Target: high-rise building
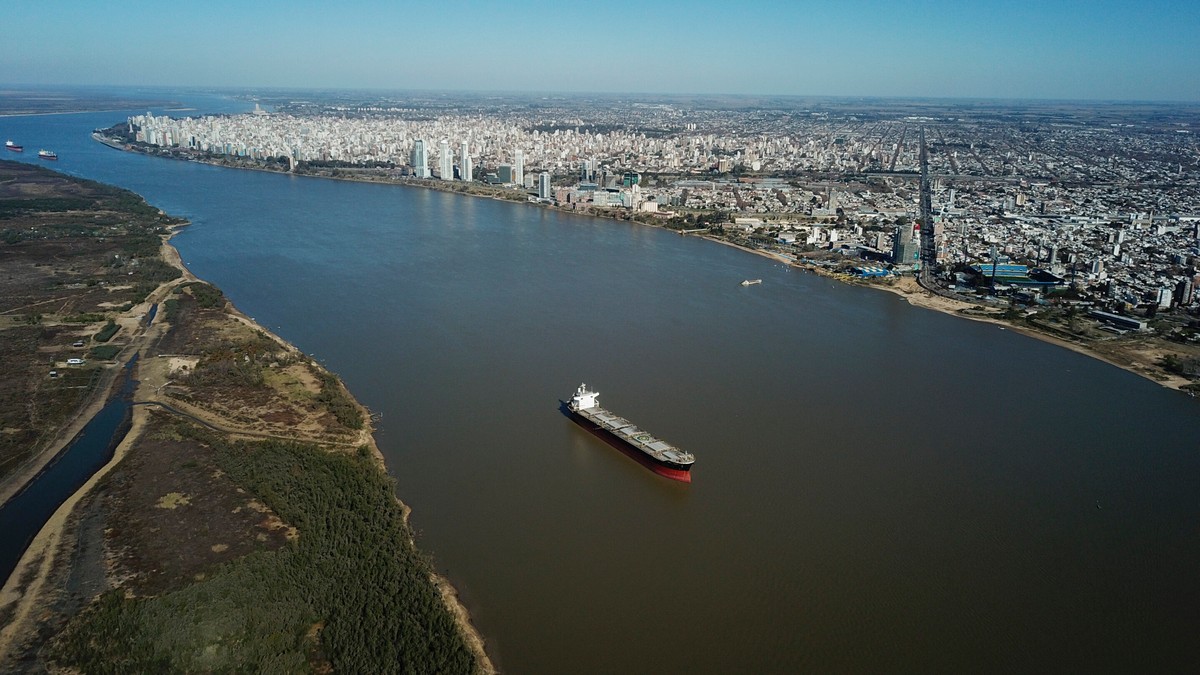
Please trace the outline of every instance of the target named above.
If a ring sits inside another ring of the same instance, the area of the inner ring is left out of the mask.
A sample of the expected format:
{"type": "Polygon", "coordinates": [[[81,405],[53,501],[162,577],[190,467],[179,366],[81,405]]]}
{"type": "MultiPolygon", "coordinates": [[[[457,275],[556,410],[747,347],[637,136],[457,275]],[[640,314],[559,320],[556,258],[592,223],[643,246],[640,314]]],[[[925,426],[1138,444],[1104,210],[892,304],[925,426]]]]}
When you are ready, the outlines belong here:
{"type": "Polygon", "coordinates": [[[440,142],[439,153],[440,151],[439,164],[439,177],[443,180],[453,180],[453,158],[450,151],[448,140],[444,139],[440,142]]]}
{"type": "Polygon", "coordinates": [[[471,181],[473,168],[469,152],[468,143],[464,141],[460,146],[460,162],[459,167],[460,179],[466,181],[471,181]]]}
{"type": "Polygon", "coordinates": [[[524,185],[523,156],[523,150],[516,150],[514,154],[513,173],[513,178],[512,182],[518,185],[524,185]]]}
{"type": "Polygon", "coordinates": [[[430,171],[428,167],[428,160],[425,145],[423,139],[414,140],[410,163],[413,167],[414,173],[418,178],[426,178],[430,177],[430,171]]]}
{"type": "Polygon", "coordinates": [[[552,194],[550,176],[551,175],[547,172],[542,171],[539,176],[539,185],[538,196],[542,199],[552,199],[552,194]]]}
{"type": "Polygon", "coordinates": [[[1175,301],[1177,305],[1189,305],[1193,302],[1194,296],[1194,288],[1192,279],[1185,277],[1178,282],[1174,291],[1175,301]]]}
{"type": "Polygon", "coordinates": [[[915,265],[919,263],[920,244],[919,237],[919,226],[907,223],[902,223],[897,226],[893,248],[893,263],[897,265],[915,265]]]}

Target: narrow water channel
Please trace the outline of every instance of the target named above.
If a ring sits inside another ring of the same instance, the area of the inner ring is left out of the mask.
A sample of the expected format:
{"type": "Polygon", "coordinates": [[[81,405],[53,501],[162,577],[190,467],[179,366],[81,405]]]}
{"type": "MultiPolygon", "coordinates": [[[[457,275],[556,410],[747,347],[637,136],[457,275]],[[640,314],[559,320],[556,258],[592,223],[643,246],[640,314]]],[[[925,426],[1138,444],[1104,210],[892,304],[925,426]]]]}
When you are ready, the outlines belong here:
{"type": "Polygon", "coordinates": [[[123,366],[123,381],[120,389],[63,450],[21,491],[0,508],[0,586],[6,581],[32,540],[61,504],[112,458],[115,450],[130,428],[132,397],[137,385],[132,373],[137,360],[136,355],[123,366]]]}

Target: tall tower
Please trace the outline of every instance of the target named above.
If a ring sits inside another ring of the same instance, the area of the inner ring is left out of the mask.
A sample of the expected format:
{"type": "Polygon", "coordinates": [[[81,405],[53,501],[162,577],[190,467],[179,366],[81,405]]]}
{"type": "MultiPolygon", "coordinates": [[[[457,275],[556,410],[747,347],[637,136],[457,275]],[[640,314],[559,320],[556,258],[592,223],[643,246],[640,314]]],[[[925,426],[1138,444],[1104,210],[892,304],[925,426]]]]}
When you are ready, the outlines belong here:
{"type": "Polygon", "coordinates": [[[893,263],[897,265],[916,265],[919,261],[920,246],[919,235],[919,222],[914,225],[907,223],[897,225],[893,250],[893,263]]]}
{"type": "Polygon", "coordinates": [[[464,181],[472,181],[472,170],[473,170],[471,158],[469,154],[468,143],[464,141],[460,147],[460,162],[459,167],[460,175],[460,179],[464,181]]]}
{"type": "Polygon", "coordinates": [[[551,192],[551,188],[550,173],[542,171],[539,176],[539,185],[538,196],[542,199],[550,199],[552,195],[551,192]]]}
{"type": "Polygon", "coordinates": [[[512,182],[519,186],[524,185],[523,160],[523,151],[518,149],[514,153],[513,176],[512,182]]]}
{"type": "Polygon", "coordinates": [[[419,178],[428,178],[430,174],[424,141],[421,139],[414,140],[411,158],[411,164],[414,170],[415,175],[419,178]]]}
{"type": "Polygon", "coordinates": [[[447,139],[442,139],[440,143],[439,170],[441,180],[453,180],[453,160],[447,139]]]}

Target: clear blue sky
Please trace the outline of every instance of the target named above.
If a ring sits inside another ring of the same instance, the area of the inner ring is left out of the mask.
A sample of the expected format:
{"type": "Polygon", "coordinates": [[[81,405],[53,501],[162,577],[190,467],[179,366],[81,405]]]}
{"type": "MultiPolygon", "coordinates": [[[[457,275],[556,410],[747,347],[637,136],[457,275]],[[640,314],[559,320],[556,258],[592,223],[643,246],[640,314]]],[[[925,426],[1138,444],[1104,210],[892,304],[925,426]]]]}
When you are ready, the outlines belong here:
{"type": "Polygon", "coordinates": [[[1194,1],[905,1],[762,1],[520,2],[237,0],[174,1],[10,0],[2,11],[5,26],[0,47],[0,83],[62,84],[556,91],[1170,100],[1200,101],[1200,9],[1194,1]]]}

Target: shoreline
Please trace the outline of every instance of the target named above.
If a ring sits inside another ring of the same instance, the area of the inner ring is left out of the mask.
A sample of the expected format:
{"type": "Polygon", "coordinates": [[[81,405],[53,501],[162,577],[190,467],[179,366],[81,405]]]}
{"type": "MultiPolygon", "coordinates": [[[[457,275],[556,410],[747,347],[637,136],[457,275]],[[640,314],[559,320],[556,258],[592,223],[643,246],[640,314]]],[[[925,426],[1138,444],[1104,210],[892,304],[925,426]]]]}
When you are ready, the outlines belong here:
{"type": "MultiPolygon", "coordinates": [[[[34,537],[0,590],[0,610],[12,607],[11,619],[0,630],[0,663],[7,656],[17,640],[28,634],[31,627],[28,623],[43,603],[44,588],[62,552],[61,546],[77,517],[76,507],[125,457],[144,432],[149,413],[145,404],[131,407],[132,425],[114,449],[113,457],[60,505],[34,537]]],[[[82,428],[109,401],[115,376],[110,375],[108,382],[98,389],[94,400],[81,409],[60,434],[61,444],[57,440],[2,486],[0,505],[19,492],[68,446],[82,428]]],[[[482,674],[491,675],[498,672],[486,650],[486,642],[471,620],[469,611],[461,601],[457,591],[447,578],[431,570],[431,580],[482,674]]],[[[230,299],[227,311],[231,317],[267,335],[286,349],[307,358],[319,369],[333,376],[359,409],[365,423],[355,444],[369,446],[379,472],[388,473],[385,459],[376,442],[370,412],[350,391],[340,377],[270,330],[245,314],[230,299]]],[[[160,255],[163,260],[181,271],[181,277],[162,284],[130,313],[161,301],[178,286],[202,280],[190,272],[170,240],[188,224],[172,228],[162,239],[160,255]]],[[[135,354],[149,347],[147,336],[162,324],[153,324],[140,333],[131,345],[135,354]]],[[[140,402],[153,402],[157,397],[147,383],[140,381],[133,398],[140,402]]],[[[393,493],[407,527],[412,509],[397,495],[393,493]]],[[[410,527],[408,543],[417,549],[415,539],[410,527]]]]}
{"type": "MultiPolygon", "coordinates": [[[[850,283],[818,267],[794,263],[794,267],[849,285],[890,293],[904,299],[909,305],[961,319],[992,324],[1036,340],[1051,344],[1100,361],[1122,370],[1141,377],[1166,388],[1182,392],[1184,387],[1192,382],[1181,377],[1164,374],[1162,379],[1137,368],[1138,363],[1123,363],[1076,342],[995,316],[984,316],[961,313],[974,305],[937,296],[919,287],[915,290],[897,287],[893,285],[850,283]]],[[[739,247],[754,253],[759,252],[739,247]]]]}
{"type": "MultiPolygon", "coordinates": [[[[38,112],[0,113],[0,118],[49,116],[56,115],[68,115],[126,111],[130,108],[116,107],[118,108],[83,109],[66,111],[38,112]]],[[[153,102],[150,107],[154,107],[153,102]]],[[[180,109],[185,111],[190,109],[180,109]]]]}
{"type": "MultiPolygon", "coordinates": [[[[1177,392],[1193,382],[1179,376],[1163,373],[1161,378],[1137,368],[1138,364],[1121,362],[1081,344],[1026,326],[1016,324],[1001,318],[965,314],[960,311],[972,307],[968,303],[942,298],[920,288],[913,290],[898,288],[892,285],[852,283],[819,267],[802,263],[781,254],[747,247],[706,234],[699,234],[701,238],[820,275],[840,283],[888,292],[904,298],[910,305],[959,318],[998,325],[1030,337],[1098,360],[1177,392]]],[[[596,211],[581,212],[549,204],[503,198],[499,193],[492,195],[456,190],[449,186],[464,183],[455,181],[443,185],[438,182],[419,179],[401,181],[381,180],[366,180],[361,178],[307,175],[261,168],[232,166],[201,159],[187,158],[182,161],[192,161],[222,168],[253,171],[309,178],[425,189],[471,197],[484,198],[551,209],[556,212],[631,223],[665,230],[662,225],[631,219],[624,219],[596,211]]],[[[95,140],[116,150],[170,159],[182,159],[143,151],[130,145],[111,140],[94,131],[92,135],[95,140]]]]}
{"type": "Polygon", "coordinates": [[[191,162],[226,169],[264,173],[298,178],[323,180],[430,190],[444,193],[548,209],[558,213],[631,223],[663,229],[661,225],[628,218],[621,218],[598,211],[579,211],[550,204],[529,201],[527,193],[520,193],[525,199],[508,199],[503,191],[497,190],[492,194],[487,194],[454,189],[455,185],[485,185],[479,182],[452,181],[446,182],[433,179],[370,180],[364,178],[316,175],[247,166],[235,166],[205,159],[189,157],[176,157],[145,151],[125,142],[111,139],[93,130],[91,137],[96,141],[114,150],[174,161],[191,162]]]}

